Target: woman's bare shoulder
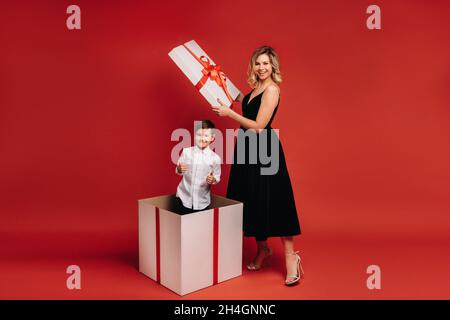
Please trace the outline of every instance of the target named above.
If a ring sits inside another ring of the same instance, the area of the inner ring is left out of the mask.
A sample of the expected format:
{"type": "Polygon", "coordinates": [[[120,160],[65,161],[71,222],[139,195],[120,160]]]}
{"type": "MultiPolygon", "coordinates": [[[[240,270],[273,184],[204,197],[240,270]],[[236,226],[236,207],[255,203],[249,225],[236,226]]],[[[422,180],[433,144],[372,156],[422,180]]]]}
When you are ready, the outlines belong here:
{"type": "Polygon", "coordinates": [[[269,85],[268,85],[264,91],[263,96],[279,97],[280,93],[280,89],[278,85],[274,83],[273,83],[269,85]]]}
{"type": "Polygon", "coordinates": [[[266,89],[264,90],[268,92],[268,93],[275,94],[275,93],[279,95],[280,93],[280,89],[278,85],[274,83],[273,83],[269,85],[268,85],[266,89]]]}

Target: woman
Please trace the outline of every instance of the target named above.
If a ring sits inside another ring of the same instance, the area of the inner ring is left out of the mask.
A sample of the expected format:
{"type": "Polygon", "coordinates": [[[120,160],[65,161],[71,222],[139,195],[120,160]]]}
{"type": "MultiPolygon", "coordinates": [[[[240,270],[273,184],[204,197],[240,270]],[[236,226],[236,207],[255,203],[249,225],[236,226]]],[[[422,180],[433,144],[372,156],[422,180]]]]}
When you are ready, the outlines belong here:
{"type": "Polygon", "coordinates": [[[285,284],[290,285],[298,283],[303,274],[300,257],[294,249],[293,236],[301,233],[293,194],[290,180],[285,161],[283,150],[276,134],[270,126],[278,108],[280,92],[279,86],[281,79],[278,56],[272,47],[264,46],[255,50],[251,58],[248,69],[248,83],[254,89],[244,97],[240,95],[237,100],[242,102],[242,115],[227,107],[219,100],[220,106],[213,107],[213,111],[220,116],[227,116],[239,123],[241,129],[238,135],[238,141],[247,141],[244,136],[255,135],[257,139],[249,139],[245,144],[244,148],[238,148],[238,142],[235,146],[234,161],[231,168],[227,193],[228,198],[235,199],[244,203],[244,235],[256,237],[257,247],[257,253],[255,259],[246,267],[252,271],[259,270],[265,260],[273,253],[267,244],[267,237],[280,236],[285,250],[286,275],[285,284]],[[256,151],[257,161],[250,161],[251,153],[261,148],[261,142],[271,152],[274,140],[277,144],[279,152],[269,155],[278,157],[278,170],[273,174],[262,174],[261,169],[268,166],[260,161],[259,151],[256,151]],[[245,154],[245,164],[238,160],[238,151],[245,154]],[[266,134],[264,140],[262,134],[266,134]]]}

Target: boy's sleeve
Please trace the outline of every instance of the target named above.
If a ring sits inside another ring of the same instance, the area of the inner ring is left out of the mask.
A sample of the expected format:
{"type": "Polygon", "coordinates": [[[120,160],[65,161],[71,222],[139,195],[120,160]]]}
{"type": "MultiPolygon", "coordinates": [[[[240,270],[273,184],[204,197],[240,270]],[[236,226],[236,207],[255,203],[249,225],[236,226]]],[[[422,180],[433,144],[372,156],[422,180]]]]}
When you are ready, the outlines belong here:
{"type": "Polygon", "coordinates": [[[177,167],[180,163],[184,162],[185,156],[184,149],[183,147],[182,152],[177,162],[177,164],[175,168],[175,173],[178,175],[182,176],[183,174],[184,173],[179,173],[177,169],[177,167]]]}
{"type": "Polygon", "coordinates": [[[215,179],[214,185],[220,182],[221,172],[221,160],[219,156],[216,156],[215,158],[215,162],[213,168],[213,176],[215,179]]]}

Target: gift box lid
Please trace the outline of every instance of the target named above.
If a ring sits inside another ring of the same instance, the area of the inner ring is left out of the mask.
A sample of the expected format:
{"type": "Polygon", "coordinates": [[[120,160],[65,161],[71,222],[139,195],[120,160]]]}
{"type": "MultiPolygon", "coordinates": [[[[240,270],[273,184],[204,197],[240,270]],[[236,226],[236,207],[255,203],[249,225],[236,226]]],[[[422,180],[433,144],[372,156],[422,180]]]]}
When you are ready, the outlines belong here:
{"type": "MultiPolygon", "coordinates": [[[[175,193],[170,195],[165,195],[143,199],[139,200],[139,203],[144,203],[152,205],[161,209],[169,211],[181,215],[182,213],[178,211],[177,199],[175,193]]],[[[209,208],[204,210],[211,210],[211,209],[224,207],[232,205],[241,204],[241,202],[224,197],[216,195],[211,195],[211,204],[209,208]]]]}

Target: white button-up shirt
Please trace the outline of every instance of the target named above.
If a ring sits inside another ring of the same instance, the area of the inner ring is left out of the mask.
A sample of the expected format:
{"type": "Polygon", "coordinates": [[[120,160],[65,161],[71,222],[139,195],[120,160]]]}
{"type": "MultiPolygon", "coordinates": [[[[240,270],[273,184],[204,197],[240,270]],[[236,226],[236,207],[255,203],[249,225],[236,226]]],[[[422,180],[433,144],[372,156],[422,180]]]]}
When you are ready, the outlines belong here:
{"type": "Polygon", "coordinates": [[[181,181],[178,186],[176,196],[180,198],[184,206],[196,210],[201,210],[207,207],[211,203],[210,190],[210,186],[206,180],[208,175],[211,173],[215,179],[214,185],[220,181],[221,169],[221,158],[208,147],[202,149],[197,146],[187,148],[184,148],[177,164],[186,164],[188,167],[188,171],[183,174],[178,173],[177,169],[175,168],[176,173],[183,176],[181,181]]]}

